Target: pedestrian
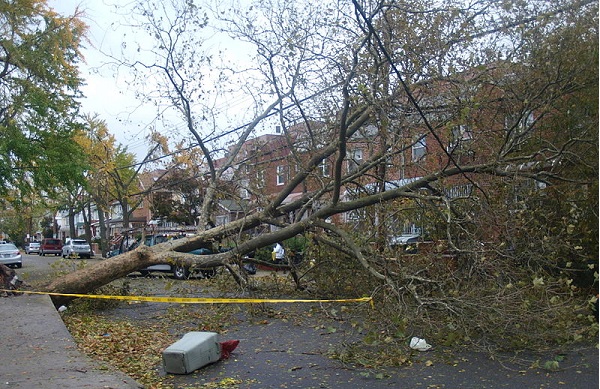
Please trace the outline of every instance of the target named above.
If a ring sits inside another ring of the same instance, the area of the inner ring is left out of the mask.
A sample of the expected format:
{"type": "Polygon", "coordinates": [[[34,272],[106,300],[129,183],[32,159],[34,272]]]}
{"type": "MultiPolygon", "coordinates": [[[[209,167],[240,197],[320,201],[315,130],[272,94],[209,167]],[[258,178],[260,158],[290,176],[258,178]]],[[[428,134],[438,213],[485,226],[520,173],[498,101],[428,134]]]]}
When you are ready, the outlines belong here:
{"type": "Polygon", "coordinates": [[[285,254],[285,250],[282,244],[283,243],[278,242],[274,247],[272,256],[274,261],[277,263],[282,263],[284,260],[285,254]]]}

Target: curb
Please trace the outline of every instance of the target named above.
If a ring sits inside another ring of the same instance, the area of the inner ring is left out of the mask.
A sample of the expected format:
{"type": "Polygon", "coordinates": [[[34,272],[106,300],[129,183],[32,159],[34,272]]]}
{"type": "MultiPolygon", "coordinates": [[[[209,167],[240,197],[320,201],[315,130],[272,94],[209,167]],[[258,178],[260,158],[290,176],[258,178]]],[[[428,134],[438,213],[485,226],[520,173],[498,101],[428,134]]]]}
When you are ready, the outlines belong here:
{"type": "Polygon", "coordinates": [[[2,352],[0,356],[0,373],[2,387],[25,389],[40,387],[47,389],[91,388],[106,389],[124,389],[143,388],[143,386],[117,369],[107,368],[80,351],[55,308],[49,296],[45,295],[21,295],[3,298],[0,313],[0,323],[2,323],[2,352]]]}

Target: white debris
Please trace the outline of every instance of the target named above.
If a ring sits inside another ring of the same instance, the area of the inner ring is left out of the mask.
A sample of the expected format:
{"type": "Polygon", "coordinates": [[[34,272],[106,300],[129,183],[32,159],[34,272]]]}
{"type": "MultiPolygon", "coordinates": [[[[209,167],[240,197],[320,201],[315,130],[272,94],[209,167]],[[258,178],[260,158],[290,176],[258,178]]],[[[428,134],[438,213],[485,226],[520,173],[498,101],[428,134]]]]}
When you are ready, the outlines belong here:
{"type": "Polygon", "coordinates": [[[410,342],[410,347],[415,350],[420,351],[427,351],[429,350],[433,347],[425,341],[427,340],[417,337],[413,337],[410,342]]]}

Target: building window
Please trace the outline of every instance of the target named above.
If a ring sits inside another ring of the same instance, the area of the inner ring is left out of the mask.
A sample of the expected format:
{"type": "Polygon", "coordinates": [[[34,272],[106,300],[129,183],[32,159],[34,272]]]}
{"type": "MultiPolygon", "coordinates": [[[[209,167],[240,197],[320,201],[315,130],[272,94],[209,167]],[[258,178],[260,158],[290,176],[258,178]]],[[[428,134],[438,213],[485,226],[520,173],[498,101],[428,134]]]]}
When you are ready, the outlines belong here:
{"type": "Polygon", "coordinates": [[[464,125],[455,126],[452,130],[451,139],[449,143],[448,149],[449,153],[455,149],[459,149],[462,148],[469,142],[473,139],[472,132],[468,126],[464,125]]]}
{"type": "Polygon", "coordinates": [[[240,181],[240,186],[239,192],[241,200],[242,199],[249,199],[250,197],[249,184],[249,180],[245,179],[240,181]]]}
{"type": "Polygon", "coordinates": [[[257,169],[255,174],[256,180],[256,187],[260,188],[264,187],[265,183],[264,171],[261,169],[257,169]]]}
{"type": "Polygon", "coordinates": [[[330,172],[330,166],[327,160],[322,160],[318,168],[321,175],[321,176],[325,177],[329,177],[331,173],[330,172]]]}
{"type": "Polygon", "coordinates": [[[363,150],[361,149],[354,149],[349,153],[348,168],[348,173],[353,173],[357,171],[359,166],[362,164],[363,160],[363,150]]]}
{"type": "Polygon", "coordinates": [[[365,220],[365,217],[364,210],[354,210],[344,213],[345,217],[345,221],[348,222],[357,222],[363,220],[365,220]]]}
{"type": "Polygon", "coordinates": [[[279,165],[276,169],[277,170],[276,174],[277,178],[277,185],[283,185],[286,183],[288,170],[287,166],[283,165],[279,165]]]}
{"type": "Polygon", "coordinates": [[[224,225],[228,223],[229,223],[229,215],[219,215],[217,216],[216,217],[216,225],[224,225]]]}
{"type": "Polygon", "coordinates": [[[508,131],[515,129],[520,133],[528,132],[535,123],[535,117],[533,112],[526,112],[519,115],[507,115],[505,119],[505,126],[508,131]]]}
{"type": "Polygon", "coordinates": [[[524,113],[520,116],[512,115],[507,115],[505,118],[505,126],[507,134],[508,143],[517,150],[519,150],[523,144],[528,138],[536,121],[534,114],[530,112],[528,113],[524,113]]]}
{"type": "Polygon", "coordinates": [[[418,139],[412,146],[412,161],[415,162],[419,161],[419,160],[423,159],[426,153],[426,135],[421,135],[418,139]]]}

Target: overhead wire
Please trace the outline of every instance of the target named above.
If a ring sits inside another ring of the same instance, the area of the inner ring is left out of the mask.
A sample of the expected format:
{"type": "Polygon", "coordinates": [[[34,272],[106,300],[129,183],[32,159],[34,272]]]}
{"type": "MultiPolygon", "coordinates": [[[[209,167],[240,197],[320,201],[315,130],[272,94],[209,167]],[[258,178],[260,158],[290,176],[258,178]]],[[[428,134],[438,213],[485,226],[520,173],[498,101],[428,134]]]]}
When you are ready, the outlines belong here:
{"type": "MultiPolygon", "coordinates": [[[[342,83],[336,83],[301,99],[296,102],[284,106],[280,109],[278,108],[265,115],[265,119],[280,113],[281,112],[289,110],[298,104],[314,98],[331,90],[342,83]]],[[[192,149],[199,146],[198,142],[190,144],[188,147],[181,148],[161,156],[152,158],[144,159],[144,161],[128,165],[118,168],[119,169],[125,169],[140,166],[138,165],[155,162],[192,149]]],[[[229,130],[203,140],[204,143],[209,143],[214,142],[226,136],[230,135],[243,129],[252,124],[252,122],[247,122],[247,123],[240,125],[229,130]]],[[[186,124],[182,124],[183,127],[186,124]]]]}

